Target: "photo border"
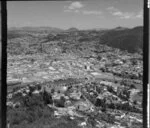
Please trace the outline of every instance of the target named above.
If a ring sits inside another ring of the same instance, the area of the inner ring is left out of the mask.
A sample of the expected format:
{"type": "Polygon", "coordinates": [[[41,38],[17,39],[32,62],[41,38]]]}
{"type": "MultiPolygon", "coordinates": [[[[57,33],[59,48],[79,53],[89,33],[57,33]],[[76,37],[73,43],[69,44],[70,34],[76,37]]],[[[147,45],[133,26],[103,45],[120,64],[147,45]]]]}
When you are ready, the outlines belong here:
{"type": "MultiPolygon", "coordinates": [[[[1,1],[1,37],[2,50],[1,55],[1,91],[1,127],[4,128],[6,127],[7,123],[7,118],[6,114],[7,108],[6,104],[7,98],[6,100],[7,90],[7,85],[6,81],[7,73],[7,2],[5,1],[1,1]]],[[[144,0],[143,3],[144,7],[143,29],[144,27],[143,32],[143,127],[148,127],[147,124],[147,115],[148,117],[147,110],[147,94],[148,84],[148,80],[149,72],[148,74],[149,68],[148,69],[149,61],[149,29],[149,11],[147,3],[148,5],[148,0],[144,0]]],[[[53,0],[54,1],[67,1],[65,0],[53,0]]],[[[34,0],[23,0],[26,1],[36,1],[34,0]]],[[[9,1],[14,1],[12,0],[6,0],[9,1]]],[[[13,0],[16,1],[20,1],[18,0],[13,0]]],[[[85,1],[83,0],[78,0],[81,1],[85,1]]],[[[44,0],[47,1],[49,1],[48,0],[44,0]]],[[[51,0],[49,0],[50,2],[51,0]]]]}

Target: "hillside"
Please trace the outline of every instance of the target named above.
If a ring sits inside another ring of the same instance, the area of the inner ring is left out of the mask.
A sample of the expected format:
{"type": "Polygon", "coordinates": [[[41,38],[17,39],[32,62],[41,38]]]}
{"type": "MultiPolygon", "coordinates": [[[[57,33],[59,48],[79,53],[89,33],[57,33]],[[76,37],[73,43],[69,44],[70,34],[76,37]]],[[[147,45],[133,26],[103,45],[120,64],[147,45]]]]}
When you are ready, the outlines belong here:
{"type": "MultiPolygon", "coordinates": [[[[96,44],[96,48],[100,47],[97,45],[107,45],[114,48],[118,48],[122,50],[126,50],[131,53],[140,52],[141,54],[143,47],[143,27],[139,26],[131,29],[127,28],[118,27],[113,29],[99,30],[79,30],[75,28],[71,28],[67,30],[60,30],[62,29],[47,27],[49,28],[43,27],[39,27],[37,28],[33,27],[15,28],[8,30],[8,52],[11,51],[9,44],[10,46],[14,45],[18,50],[17,46],[21,47],[25,45],[29,44],[29,49],[31,44],[37,47],[35,48],[37,49],[41,49],[42,44],[45,43],[49,43],[52,41],[60,42],[60,44],[63,42],[68,42],[68,45],[77,44],[81,45],[85,42],[88,42],[88,46],[96,44]],[[25,41],[21,42],[20,41],[18,41],[23,39],[25,41]],[[92,42],[92,44],[89,43],[92,42]]],[[[21,51],[22,53],[22,49],[20,49],[21,51]]]]}
{"type": "Polygon", "coordinates": [[[76,28],[72,27],[73,28],[69,28],[68,30],[65,31],[69,32],[80,31],[76,28]]]}
{"type": "Polygon", "coordinates": [[[7,98],[7,120],[11,128],[84,128],[98,128],[102,127],[109,128],[121,128],[119,127],[128,128],[142,128],[143,119],[142,114],[142,100],[143,88],[142,84],[143,74],[143,63],[142,56],[139,52],[134,54],[130,53],[129,52],[135,52],[142,46],[142,31],[140,26],[132,29],[126,28],[118,27],[113,29],[99,30],[78,30],[74,28],[69,29],[69,31],[53,32],[45,30],[32,30],[34,29],[13,30],[9,31],[12,35],[8,39],[7,51],[8,55],[7,60],[7,85],[8,89],[7,98]],[[128,50],[128,51],[119,50],[121,49],[128,50]]]}
{"type": "Polygon", "coordinates": [[[25,37],[27,35],[44,34],[42,33],[59,33],[63,31],[65,30],[63,30],[58,28],[50,27],[19,27],[21,28],[17,27],[19,28],[13,27],[12,27],[8,29],[8,36],[7,34],[9,40],[10,39],[16,38],[20,37],[18,38],[25,37]]]}
{"type": "Polygon", "coordinates": [[[137,52],[143,48],[143,27],[136,27],[132,29],[113,29],[109,31],[108,31],[103,35],[101,37],[101,43],[103,44],[107,44],[109,46],[117,48],[124,50],[128,50],[127,51],[132,53],[137,52]]]}

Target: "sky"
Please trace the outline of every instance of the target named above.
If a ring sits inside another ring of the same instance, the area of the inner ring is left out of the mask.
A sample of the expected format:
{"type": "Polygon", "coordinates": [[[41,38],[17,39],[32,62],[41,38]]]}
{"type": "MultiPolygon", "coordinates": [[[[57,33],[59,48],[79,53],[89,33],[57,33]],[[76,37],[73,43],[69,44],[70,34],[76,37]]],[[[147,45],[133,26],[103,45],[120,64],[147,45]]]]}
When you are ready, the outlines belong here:
{"type": "Polygon", "coordinates": [[[141,25],[143,25],[143,0],[92,0],[88,1],[84,0],[80,1],[8,1],[7,4],[8,26],[9,27],[22,27],[26,26],[39,27],[44,26],[61,28],[62,29],[67,29],[73,27],[75,27],[79,29],[83,29],[104,28],[114,28],[120,26],[125,27],[129,27],[129,28],[141,25]]]}

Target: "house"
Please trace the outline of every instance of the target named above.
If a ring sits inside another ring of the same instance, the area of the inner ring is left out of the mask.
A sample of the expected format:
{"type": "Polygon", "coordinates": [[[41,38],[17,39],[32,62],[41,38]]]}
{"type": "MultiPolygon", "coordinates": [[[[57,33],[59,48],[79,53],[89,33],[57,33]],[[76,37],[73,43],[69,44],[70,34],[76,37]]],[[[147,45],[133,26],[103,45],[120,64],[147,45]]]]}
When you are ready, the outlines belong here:
{"type": "Polygon", "coordinates": [[[53,100],[60,100],[62,96],[63,98],[64,96],[64,94],[55,92],[54,95],[52,95],[53,100]]]}
{"type": "Polygon", "coordinates": [[[118,65],[122,65],[123,63],[124,62],[119,59],[118,59],[114,61],[114,64],[118,65]]]}
{"type": "Polygon", "coordinates": [[[102,57],[101,61],[104,62],[108,61],[107,58],[103,57],[102,57]]]}
{"type": "Polygon", "coordinates": [[[102,94],[100,94],[95,98],[98,99],[103,100],[104,98],[102,94]]]}
{"type": "Polygon", "coordinates": [[[78,100],[80,100],[82,94],[80,93],[82,92],[78,92],[74,91],[75,92],[70,93],[70,95],[69,95],[71,99],[78,100]]]}
{"type": "Polygon", "coordinates": [[[10,99],[13,97],[13,94],[11,93],[7,95],[7,98],[10,99]]]}
{"type": "Polygon", "coordinates": [[[77,110],[82,111],[86,111],[90,110],[91,107],[90,104],[86,103],[88,102],[81,101],[79,101],[75,103],[75,106],[77,110]]]}
{"type": "Polygon", "coordinates": [[[85,68],[87,71],[91,70],[91,66],[89,65],[85,65],[85,68]]]}
{"type": "Polygon", "coordinates": [[[36,90],[31,93],[33,94],[37,94],[37,95],[41,92],[37,90],[36,90]]]}
{"type": "Polygon", "coordinates": [[[100,85],[107,86],[111,86],[112,84],[112,82],[105,81],[101,81],[100,84],[100,85]]]}
{"type": "Polygon", "coordinates": [[[11,106],[13,106],[13,102],[9,101],[8,103],[7,101],[7,106],[13,107],[11,106]]]}
{"type": "Polygon", "coordinates": [[[66,100],[68,101],[65,101],[65,105],[63,106],[68,107],[72,105],[72,104],[70,100],[66,100]]]}

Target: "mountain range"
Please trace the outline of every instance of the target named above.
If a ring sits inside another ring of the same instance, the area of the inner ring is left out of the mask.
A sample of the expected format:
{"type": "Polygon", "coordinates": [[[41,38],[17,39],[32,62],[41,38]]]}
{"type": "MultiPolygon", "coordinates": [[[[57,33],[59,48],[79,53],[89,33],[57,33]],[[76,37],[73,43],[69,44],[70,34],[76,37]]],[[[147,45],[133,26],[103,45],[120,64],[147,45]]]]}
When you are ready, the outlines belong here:
{"type": "Polygon", "coordinates": [[[52,27],[30,27],[14,28],[16,27],[10,28],[8,30],[8,36],[7,34],[8,40],[13,39],[28,37],[32,36],[33,39],[36,34],[36,38],[40,38],[40,34],[45,35],[42,39],[48,41],[54,41],[63,40],[68,41],[69,38],[69,40],[73,40],[76,38],[79,44],[80,43],[87,41],[87,42],[92,41],[98,42],[100,44],[108,45],[108,46],[121,49],[122,50],[126,50],[131,53],[140,52],[142,52],[143,46],[143,26],[139,26],[132,28],[128,28],[120,27],[120,26],[113,29],[102,29],[84,30],[80,30],[76,28],[73,27],[66,30],[61,29],[52,27]]]}

